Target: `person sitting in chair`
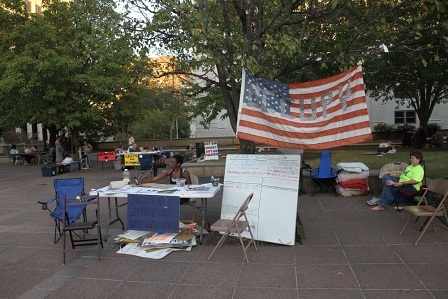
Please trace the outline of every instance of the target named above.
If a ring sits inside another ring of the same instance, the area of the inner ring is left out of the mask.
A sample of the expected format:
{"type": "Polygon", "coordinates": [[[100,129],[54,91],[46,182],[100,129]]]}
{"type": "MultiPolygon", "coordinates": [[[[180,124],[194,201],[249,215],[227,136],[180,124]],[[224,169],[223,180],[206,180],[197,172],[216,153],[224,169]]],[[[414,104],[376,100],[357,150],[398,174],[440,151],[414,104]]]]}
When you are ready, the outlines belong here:
{"type": "Polygon", "coordinates": [[[398,176],[394,176],[390,174],[385,174],[382,179],[383,185],[383,189],[380,198],[373,197],[371,200],[367,201],[367,205],[373,206],[378,205],[370,209],[377,211],[383,211],[388,203],[392,194],[395,198],[400,190],[411,192],[415,192],[420,190],[424,176],[424,170],[421,164],[423,159],[422,153],[418,152],[412,152],[410,156],[410,160],[411,164],[398,176]]]}
{"type": "Polygon", "coordinates": [[[36,146],[33,146],[29,149],[28,150],[27,155],[24,156],[25,161],[24,164],[25,165],[29,164],[30,163],[32,159],[37,158],[40,153],[36,146]]]}
{"type": "Polygon", "coordinates": [[[18,152],[19,154],[19,149],[18,151],[15,144],[12,144],[10,151],[10,152],[12,163],[16,163],[17,157],[18,152]]]}
{"type": "MultiPolygon", "coordinates": [[[[179,155],[175,155],[170,158],[170,164],[169,162],[170,169],[165,170],[157,176],[150,178],[144,179],[140,181],[136,181],[136,185],[155,182],[167,177],[171,178],[170,179],[170,184],[176,184],[175,180],[183,177],[186,181],[186,185],[191,184],[191,180],[189,172],[181,167],[183,162],[183,158],[179,155]]],[[[181,198],[181,202],[184,203],[190,200],[187,198],[181,198]]]]}
{"type": "Polygon", "coordinates": [[[133,147],[129,149],[129,152],[140,152],[140,147],[139,149],[136,143],[133,143],[132,146],[133,147]]]}

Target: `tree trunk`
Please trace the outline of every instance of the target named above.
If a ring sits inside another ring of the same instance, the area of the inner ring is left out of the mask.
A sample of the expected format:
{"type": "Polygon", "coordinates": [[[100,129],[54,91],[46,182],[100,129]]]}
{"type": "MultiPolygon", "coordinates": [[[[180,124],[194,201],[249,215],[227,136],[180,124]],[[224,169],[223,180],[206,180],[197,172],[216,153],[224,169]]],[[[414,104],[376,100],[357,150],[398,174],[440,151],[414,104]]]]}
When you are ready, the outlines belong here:
{"type": "Polygon", "coordinates": [[[57,129],[55,125],[51,125],[48,129],[50,135],[49,142],[49,147],[55,147],[56,136],[57,134],[57,129]]]}

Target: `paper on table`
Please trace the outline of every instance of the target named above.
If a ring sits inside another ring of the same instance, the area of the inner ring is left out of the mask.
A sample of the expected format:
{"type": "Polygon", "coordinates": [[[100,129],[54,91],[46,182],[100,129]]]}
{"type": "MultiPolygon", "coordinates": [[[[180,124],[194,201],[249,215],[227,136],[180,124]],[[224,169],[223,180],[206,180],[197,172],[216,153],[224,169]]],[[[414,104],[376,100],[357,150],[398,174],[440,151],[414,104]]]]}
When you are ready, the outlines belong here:
{"type": "Polygon", "coordinates": [[[156,189],[168,189],[174,186],[172,185],[167,185],[155,183],[145,183],[147,184],[142,184],[142,186],[146,187],[150,187],[156,189]]]}

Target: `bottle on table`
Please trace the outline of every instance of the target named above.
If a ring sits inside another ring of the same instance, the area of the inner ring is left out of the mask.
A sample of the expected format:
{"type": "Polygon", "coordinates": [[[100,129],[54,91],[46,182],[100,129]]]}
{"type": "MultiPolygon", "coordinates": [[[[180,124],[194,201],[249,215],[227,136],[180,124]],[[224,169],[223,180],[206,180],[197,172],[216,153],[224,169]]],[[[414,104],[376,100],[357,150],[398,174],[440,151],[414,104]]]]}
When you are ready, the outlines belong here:
{"type": "Polygon", "coordinates": [[[128,169],[124,169],[122,176],[123,178],[123,182],[126,184],[124,185],[129,185],[130,183],[130,173],[128,169]]]}

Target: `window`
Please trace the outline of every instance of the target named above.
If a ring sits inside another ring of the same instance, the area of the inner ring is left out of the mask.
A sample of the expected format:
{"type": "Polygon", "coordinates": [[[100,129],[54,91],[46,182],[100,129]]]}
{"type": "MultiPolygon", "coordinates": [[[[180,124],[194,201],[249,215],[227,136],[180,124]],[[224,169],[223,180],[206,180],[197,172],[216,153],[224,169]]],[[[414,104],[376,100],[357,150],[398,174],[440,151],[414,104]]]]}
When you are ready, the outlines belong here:
{"type": "Polygon", "coordinates": [[[35,7],[35,13],[37,14],[41,14],[41,6],[40,6],[36,4],[35,7]]]}
{"type": "Polygon", "coordinates": [[[407,110],[405,111],[395,111],[394,120],[395,120],[395,124],[402,124],[406,123],[411,124],[416,124],[416,114],[414,110],[407,110]]]}

